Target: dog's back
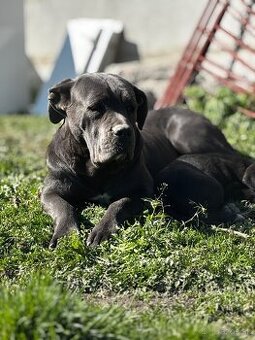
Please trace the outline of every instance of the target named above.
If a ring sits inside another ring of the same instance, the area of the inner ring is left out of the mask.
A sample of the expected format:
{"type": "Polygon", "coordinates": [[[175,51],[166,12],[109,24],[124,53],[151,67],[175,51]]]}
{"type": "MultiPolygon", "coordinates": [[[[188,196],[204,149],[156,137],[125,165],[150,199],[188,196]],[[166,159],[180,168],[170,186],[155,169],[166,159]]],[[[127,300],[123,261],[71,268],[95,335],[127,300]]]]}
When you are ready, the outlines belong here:
{"type": "Polygon", "coordinates": [[[218,127],[214,126],[207,118],[199,114],[184,108],[171,107],[166,109],[154,110],[149,112],[145,122],[144,129],[149,131],[153,134],[159,129],[171,143],[175,149],[180,154],[214,152],[235,153],[235,151],[227,141],[225,137],[218,127]]]}

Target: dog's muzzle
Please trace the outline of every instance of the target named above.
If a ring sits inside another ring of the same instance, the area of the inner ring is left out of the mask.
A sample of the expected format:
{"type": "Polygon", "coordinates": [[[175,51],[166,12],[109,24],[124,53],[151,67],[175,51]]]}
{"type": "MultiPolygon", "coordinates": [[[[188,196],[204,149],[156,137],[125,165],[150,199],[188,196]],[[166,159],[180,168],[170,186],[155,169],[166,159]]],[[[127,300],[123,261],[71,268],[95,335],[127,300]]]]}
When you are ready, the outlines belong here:
{"type": "Polygon", "coordinates": [[[132,160],[134,155],[135,143],[135,134],[133,128],[126,124],[119,124],[112,127],[110,132],[104,137],[99,138],[99,143],[97,148],[96,156],[93,163],[97,167],[111,163],[118,163],[118,164],[126,162],[132,160]]]}

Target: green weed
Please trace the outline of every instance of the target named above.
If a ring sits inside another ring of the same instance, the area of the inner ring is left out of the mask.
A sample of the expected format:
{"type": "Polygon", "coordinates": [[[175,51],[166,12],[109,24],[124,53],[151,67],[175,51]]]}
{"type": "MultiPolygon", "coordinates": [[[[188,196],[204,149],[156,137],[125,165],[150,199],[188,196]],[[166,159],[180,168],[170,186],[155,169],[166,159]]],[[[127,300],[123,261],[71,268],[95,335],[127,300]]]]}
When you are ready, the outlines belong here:
{"type": "MultiPolygon", "coordinates": [[[[162,209],[156,209],[151,213],[145,211],[142,222],[138,219],[134,224],[121,229],[112,239],[96,248],[88,248],[85,242],[91,228],[86,222],[87,218],[95,225],[104,212],[103,208],[93,205],[84,210],[80,233],[64,237],[55,251],[47,250],[52,231],[52,221],[42,210],[38,194],[46,174],[45,157],[46,148],[55,129],[46,118],[26,116],[0,116],[0,123],[0,266],[1,289],[0,294],[0,339],[156,339],[218,339],[255,338],[254,307],[255,272],[254,249],[255,236],[251,219],[230,227],[250,236],[246,238],[220,229],[212,229],[199,224],[196,216],[189,226],[172,220],[166,220],[162,209]]],[[[242,152],[255,157],[255,122],[236,111],[240,99],[233,98],[232,94],[225,93],[221,98],[226,106],[232,106],[222,116],[217,110],[217,106],[206,111],[206,115],[220,124],[230,142],[242,152]]],[[[202,93],[199,101],[203,109],[207,102],[202,93]]],[[[240,208],[246,208],[244,202],[240,208]]],[[[156,200],[152,205],[159,205],[156,200]]]]}

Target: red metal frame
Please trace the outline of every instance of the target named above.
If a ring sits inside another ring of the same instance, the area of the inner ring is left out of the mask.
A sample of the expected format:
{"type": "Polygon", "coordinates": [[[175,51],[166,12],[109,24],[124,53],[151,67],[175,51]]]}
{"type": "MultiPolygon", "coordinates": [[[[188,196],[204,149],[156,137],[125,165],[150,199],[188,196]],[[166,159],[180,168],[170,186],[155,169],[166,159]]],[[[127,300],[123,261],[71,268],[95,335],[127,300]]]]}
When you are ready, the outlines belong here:
{"type": "Polygon", "coordinates": [[[240,63],[251,72],[255,74],[255,69],[239,55],[240,50],[245,50],[254,55],[255,61],[255,49],[243,41],[243,37],[245,32],[249,33],[251,37],[255,38],[255,28],[250,22],[250,16],[255,15],[253,8],[254,2],[251,0],[249,4],[244,0],[238,0],[244,7],[244,13],[236,9],[233,4],[237,5],[237,0],[209,0],[195,29],[191,38],[184,51],[173,76],[169,81],[165,92],[161,98],[155,103],[155,108],[167,107],[181,101],[184,88],[193,82],[198,73],[202,70],[209,74],[220,83],[236,92],[241,92],[255,94],[255,84],[237,74],[233,71],[233,67],[236,61],[240,63]],[[218,46],[230,57],[231,62],[228,68],[224,67],[217,62],[208,57],[208,51],[211,46],[218,46]],[[236,20],[240,25],[240,36],[236,37],[234,33],[229,28],[222,25],[222,19],[226,13],[236,20]],[[234,49],[232,49],[218,39],[215,35],[218,31],[233,41],[234,49]],[[208,66],[213,66],[213,70],[208,66]]]}

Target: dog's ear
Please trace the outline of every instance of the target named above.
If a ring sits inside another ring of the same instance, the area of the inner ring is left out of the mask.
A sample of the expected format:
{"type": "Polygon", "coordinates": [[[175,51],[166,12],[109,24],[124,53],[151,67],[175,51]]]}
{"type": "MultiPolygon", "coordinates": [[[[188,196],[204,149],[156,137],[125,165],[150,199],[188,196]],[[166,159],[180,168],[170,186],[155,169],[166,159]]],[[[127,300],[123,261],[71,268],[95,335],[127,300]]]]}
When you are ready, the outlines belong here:
{"type": "Polygon", "coordinates": [[[60,121],[66,117],[66,109],[70,102],[70,91],[73,84],[73,80],[69,79],[65,79],[51,88],[49,89],[48,100],[48,108],[49,118],[51,122],[55,124],[60,122],[60,121]]]}
{"type": "Polygon", "coordinates": [[[137,114],[137,123],[140,130],[142,129],[148,112],[148,107],[147,98],[144,92],[140,90],[136,87],[134,85],[134,88],[136,99],[138,105],[137,114]]]}

